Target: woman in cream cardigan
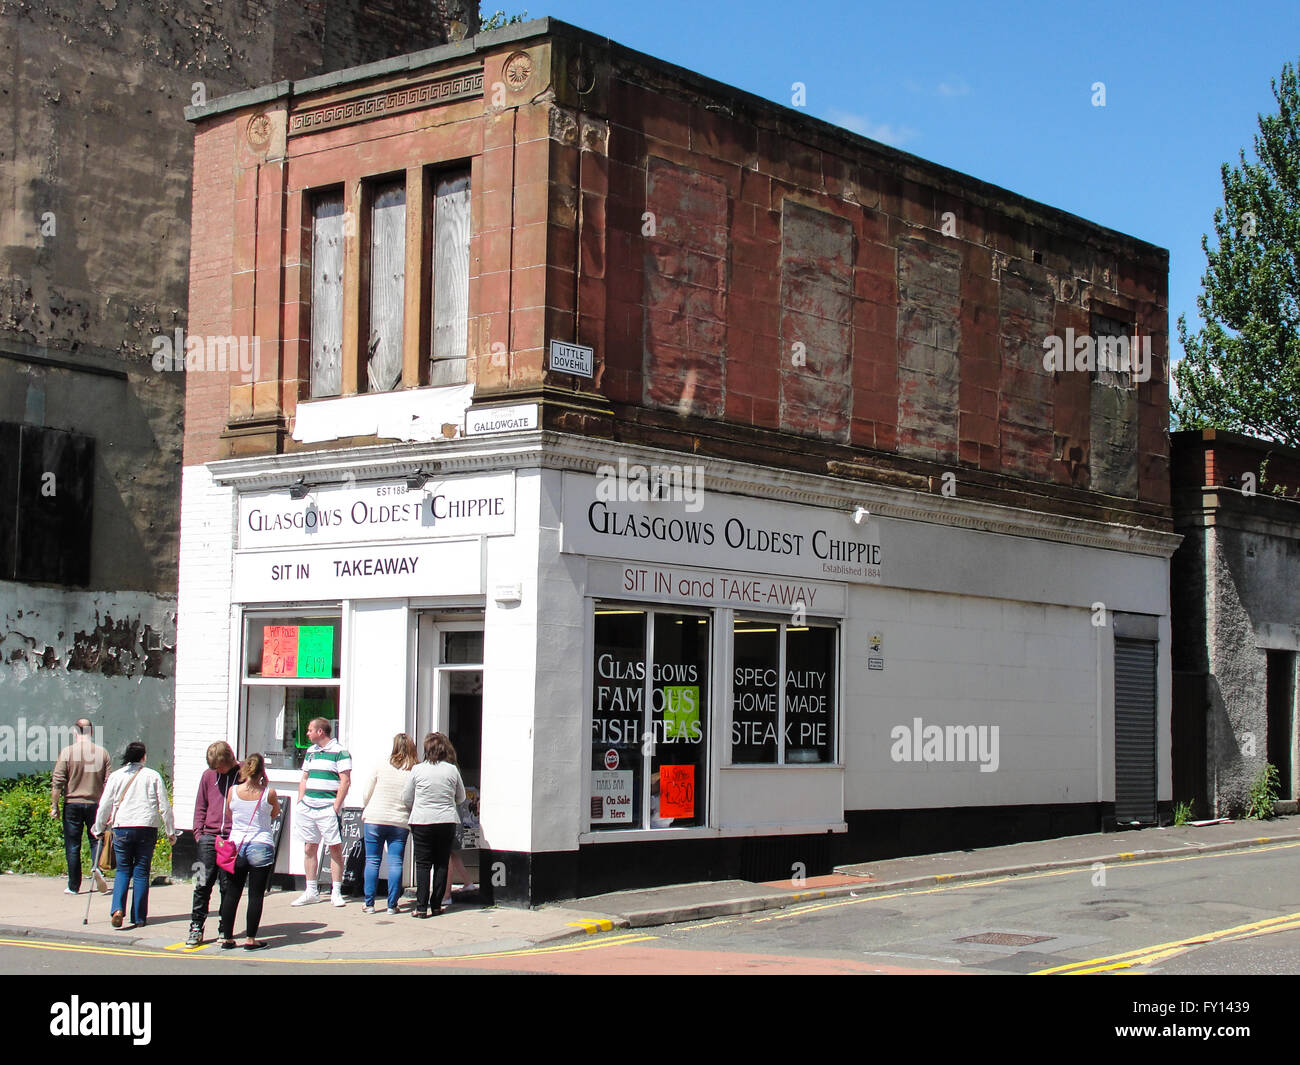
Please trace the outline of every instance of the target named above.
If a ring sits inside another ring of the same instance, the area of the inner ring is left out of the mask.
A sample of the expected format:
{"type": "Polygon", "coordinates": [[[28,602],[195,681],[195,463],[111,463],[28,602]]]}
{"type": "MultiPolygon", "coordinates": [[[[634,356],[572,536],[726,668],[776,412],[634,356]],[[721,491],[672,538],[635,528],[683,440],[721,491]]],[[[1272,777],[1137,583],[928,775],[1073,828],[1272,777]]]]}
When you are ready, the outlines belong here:
{"type": "Polygon", "coordinates": [[[123,926],[128,885],[132,888],[132,925],[142,928],[147,922],[151,862],[160,826],[173,843],[176,837],[172,811],[162,779],[158,773],[145,767],[146,747],[139,741],[128,744],[124,755],[122,767],[108,778],[100,802],[93,831],[98,836],[112,826],[116,871],[113,892],[111,924],[115,929],[123,926]]]}

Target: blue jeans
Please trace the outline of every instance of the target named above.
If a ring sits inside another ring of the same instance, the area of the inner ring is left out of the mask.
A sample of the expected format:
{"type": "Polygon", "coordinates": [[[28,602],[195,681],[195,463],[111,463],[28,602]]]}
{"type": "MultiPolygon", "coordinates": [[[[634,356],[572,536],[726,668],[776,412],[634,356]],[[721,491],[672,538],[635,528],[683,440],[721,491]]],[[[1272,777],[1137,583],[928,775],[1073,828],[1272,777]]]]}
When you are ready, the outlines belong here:
{"type": "Polygon", "coordinates": [[[382,850],[386,844],[388,849],[388,858],[386,875],[388,890],[388,909],[396,909],[402,893],[402,875],[404,851],[408,835],[407,827],[382,824],[366,824],[364,828],[364,838],[366,857],[364,880],[365,905],[373,906],[376,894],[382,850]]]}
{"type": "Polygon", "coordinates": [[[63,830],[65,845],[68,887],[74,891],[79,891],[82,878],[81,860],[83,825],[89,838],[93,855],[97,838],[90,830],[93,826],[96,818],[97,804],[72,803],[65,800],[63,808],[63,830]]]}
{"type": "Polygon", "coordinates": [[[133,924],[142,925],[147,920],[151,862],[157,839],[157,827],[124,827],[114,829],[114,848],[117,865],[113,891],[112,912],[125,912],[125,905],[129,883],[132,887],[132,900],[131,919],[133,924]]]}

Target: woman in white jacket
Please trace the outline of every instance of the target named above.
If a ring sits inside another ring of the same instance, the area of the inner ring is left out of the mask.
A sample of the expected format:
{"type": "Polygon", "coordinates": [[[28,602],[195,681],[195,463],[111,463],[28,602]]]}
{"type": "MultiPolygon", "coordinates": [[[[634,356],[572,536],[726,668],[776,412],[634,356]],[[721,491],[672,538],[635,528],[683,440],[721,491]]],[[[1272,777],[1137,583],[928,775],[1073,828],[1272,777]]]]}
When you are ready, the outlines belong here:
{"type": "Polygon", "coordinates": [[[158,773],[145,767],[146,748],[142,742],[133,742],[127,745],[121,768],[108,778],[100,802],[93,831],[98,836],[112,826],[116,869],[113,893],[112,927],[122,928],[128,885],[132,885],[132,924],[137,927],[146,926],[151,863],[160,826],[172,842],[176,839],[172,811],[162,779],[158,773]]]}

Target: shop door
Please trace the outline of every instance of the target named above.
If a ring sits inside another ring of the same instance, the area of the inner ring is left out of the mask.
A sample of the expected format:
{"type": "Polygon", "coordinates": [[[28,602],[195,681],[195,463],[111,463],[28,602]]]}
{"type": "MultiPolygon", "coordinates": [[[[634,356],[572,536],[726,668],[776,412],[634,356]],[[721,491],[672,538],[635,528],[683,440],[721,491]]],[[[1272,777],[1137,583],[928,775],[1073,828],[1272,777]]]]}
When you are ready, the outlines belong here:
{"type": "MultiPolygon", "coordinates": [[[[456,750],[459,768],[466,788],[469,827],[463,834],[463,848],[457,852],[465,866],[466,878],[452,864],[453,883],[478,882],[477,827],[482,760],[483,630],[482,620],[450,620],[428,613],[419,617],[417,695],[412,733],[422,759],[424,736],[438,730],[447,736],[456,750]]],[[[413,868],[408,861],[408,875],[413,884],[413,868]]]]}

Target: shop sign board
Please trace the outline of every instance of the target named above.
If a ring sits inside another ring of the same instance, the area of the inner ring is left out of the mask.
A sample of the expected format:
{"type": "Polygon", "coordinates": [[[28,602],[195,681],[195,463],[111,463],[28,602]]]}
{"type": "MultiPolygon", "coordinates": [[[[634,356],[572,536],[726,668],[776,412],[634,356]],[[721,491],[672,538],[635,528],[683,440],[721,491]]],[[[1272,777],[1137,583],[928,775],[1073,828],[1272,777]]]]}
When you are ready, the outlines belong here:
{"type": "Polygon", "coordinates": [[[805,616],[842,617],[845,611],[845,585],[736,572],[732,570],[717,571],[675,566],[613,562],[596,560],[588,564],[587,594],[600,598],[648,598],[674,603],[781,612],[795,614],[801,610],[805,616]]]}
{"type": "MultiPolygon", "coordinates": [[[[235,553],[232,603],[283,602],[445,595],[482,595],[481,542],[475,539],[433,543],[360,547],[320,547],[235,553]]],[[[274,648],[281,670],[301,670],[300,661],[311,669],[325,669],[323,673],[285,672],[285,676],[330,676],[333,660],[320,664],[321,653],[332,658],[332,642],[324,651],[309,631],[305,641],[301,630],[310,626],[280,626],[267,628],[299,629],[292,649],[288,634],[279,634],[274,648]]]]}
{"type": "Polygon", "coordinates": [[[312,488],[305,499],[291,499],[286,491],[241,493],[238,502],[239,526],[238,548],[242,550],[283,547],[310,547],[323,544],[372,543],[513,534],[515,526],[515,488],[513,471],[427,481],[421,489],[410,489],[404,480],[382,483],[327,485],[312,488]]]}
{"type": "Polygon", "coordinates": [[[880,583],[884,562],[878,519],[857,525],[848,511],[765,501],[717,492],[703,492],[700,498],[646,500],[639,498],[616,499],[603,481],[586,474],[564,473],[561,552],[675,565],[687,561],[694,565],[759,574],[780,574],[827,581],[880,583]]]}

